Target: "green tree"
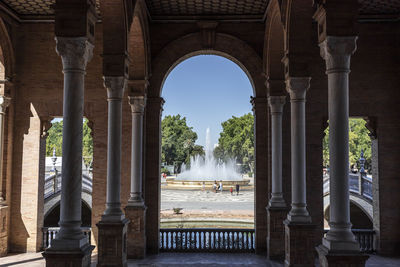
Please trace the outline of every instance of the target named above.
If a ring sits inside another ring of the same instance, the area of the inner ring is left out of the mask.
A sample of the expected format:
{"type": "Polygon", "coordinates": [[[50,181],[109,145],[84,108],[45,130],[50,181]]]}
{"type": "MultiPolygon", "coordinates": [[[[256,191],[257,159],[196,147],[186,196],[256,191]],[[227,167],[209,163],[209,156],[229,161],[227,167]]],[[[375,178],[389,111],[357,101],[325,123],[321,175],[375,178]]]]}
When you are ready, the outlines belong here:
{"type": "MultiPolygon", "coordinates": [[[[58,121],[53,123],[52,122],[52,126],[49,130],[49,134],[46,140],[46,156],[52,156],[53,152],[53,148],[55,148],[57,157],[62,157],[62,143],[63,125],[63,121],[58,121]]],[[[87,123],[90,122],[86,119],[84,119],[83,126],[83,138],[82,142],[83,148],[82,152],[83,156],[84,163],[88,165],[91,161],[93,156],[93,140],[91,136],[91,130],[87,123]]]]}
{"type": "MultiPolygon", "coordinates": [[[[359,168],[359,160],[362,149],[364,152],[364,158],[366,159],[365,168],[371,169],[371,141],[368,130],[365,126],[366,123],[364,119],[360,118],[350,118],[349,121],[349,164],[351,165],[356,164],[359,168]]],[[[329,166],[329,126],[325,131],[325,136],[323,140],[323,162],[324,166],[329,166]]]]}
{"type": "Polygon", "coordinates": [[[225,162],[228,158],[232,158],[236,160],[236,162],[242,164],[243,167],[242,172],[254,172],[254,119],[253,114],[249,113],[239,117],[232,116],[232,118],[222,123],[223,130],[220,134],[218,147],[214,148],[214,156],[219,159],[225,162]]]}
{"type": "Polygon", "coordinates": [[[167,163],[169,165],[174,165],[179,168],[183,162],[187,165],[190,163],[190,157],[199,154],[204,156],[204,151],[202,146],[195,145],[198,135],[192,130],[194,128],[188,126],[185,117],[181,118],[180,114],[172,116],[170,115],[165,117],[162,121],[161,125],[162,129],[162,161],[167,163]]]}

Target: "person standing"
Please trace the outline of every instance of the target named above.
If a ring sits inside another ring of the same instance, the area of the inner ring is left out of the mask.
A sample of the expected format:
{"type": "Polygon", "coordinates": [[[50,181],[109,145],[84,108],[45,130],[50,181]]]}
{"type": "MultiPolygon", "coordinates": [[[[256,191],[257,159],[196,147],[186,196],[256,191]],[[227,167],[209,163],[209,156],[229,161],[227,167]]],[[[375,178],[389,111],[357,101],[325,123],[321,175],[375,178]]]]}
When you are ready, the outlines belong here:
{"type": "Polygon", "coordinates": [[[240,186],[239,184],[236,184],[236,194],[238,195],[239,194],[240,186]]]}
{"type": "Polygon", "coordinates": [[[230,190],[231,195],[233,195],[233,187],[231,185],[230,190]]]}
{"type": "Polygon", "coordinates": [[[222,194],[223,188],[222,179],[221,181],[220,179],[219,188],[219,189],[222,194]]]}
{"type": "Polygon", "coordinates": [[[203,180],[202,187],[202,191],[205,191],[205,182],[203,180]]]}

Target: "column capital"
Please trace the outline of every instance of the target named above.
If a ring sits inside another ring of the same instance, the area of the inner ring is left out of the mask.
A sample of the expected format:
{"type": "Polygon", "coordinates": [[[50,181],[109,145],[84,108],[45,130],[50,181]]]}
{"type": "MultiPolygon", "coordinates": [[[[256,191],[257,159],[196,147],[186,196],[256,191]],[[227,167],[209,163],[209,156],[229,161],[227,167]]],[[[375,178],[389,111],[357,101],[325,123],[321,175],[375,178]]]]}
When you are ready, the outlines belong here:
{"type": "Polygon", "coordinates": [[[64,71],[84,71],[88,62],[90,61],[93,55],[93,51],[94,45],[90,43],[86,37],[55,37],[56,43],[56,50],[57,54],[61,56],[63,65],[64,71]]]}
{"type": "Polygon", "coordinates": [[[331,72],[350,72],[350,57],[356,50],[356,44],[357,36],[327,36],[324,41],[319,44],[321,57],[326,61],[326,70],[327,74],[331,72]]]}
{"type": "Polygon", "coordinates": [[[286,96],[270,96],[268,97],[268,101],[271,111],[271,113],[272,115],[277,114],[282,114],[283,110],[283,107],[286,101],[286,96]]]}
{"type": "Polygon", "coordinates": [[[121,100],[123,96],[126,85],[126,78],[123,76],[105,76],[103,77],[104,81],[104,86],[107,90],[107,94],[108,100],[121,100]]]}
{"type": "Polygon", "coordinates": [[[129,103],[131,107],[132,113],[139,113],[143,115],[146,104],[146,96],[128,96],[129,100],[129,103]]]}
{"type": "Polygon", "coordinates": [[[290,100],[293,101],[305,101],[306,95],[306,93],[310,86],[310,83],[311,77],[288,77],[285,82],[286,84],[286,89],[287,91],[290,95],[290,100]]]}
{"type": "Polygon", "coordinates": [[[0,114],[5,114],[5,112],[7,108],[10,104],[11,102],[11,98],[7,96],[1,95],[0,98],[0,114]]]}

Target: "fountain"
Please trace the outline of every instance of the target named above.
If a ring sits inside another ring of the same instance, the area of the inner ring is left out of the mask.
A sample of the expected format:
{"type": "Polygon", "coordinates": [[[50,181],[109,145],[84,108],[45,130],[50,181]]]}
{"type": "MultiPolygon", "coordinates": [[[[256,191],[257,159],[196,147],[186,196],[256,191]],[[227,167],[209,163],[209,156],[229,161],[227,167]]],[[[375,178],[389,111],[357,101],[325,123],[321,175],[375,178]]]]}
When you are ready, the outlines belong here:
{"type": "Polygon", "coordinates": [[[224,187],[228,188],[237,184],[241,186],[248,185],[250,181],[242,178],[242,176],[235,169],[235,161],[231,159],[226,162],[220,162],[214,157],[210,139],[210,129],[207,127],[206,134],[206,139],[205,156],[197,155],[190,160],[190,169],[186,169],[185,163],[181,167],[181,173],[175,178],[167,178],[167,185],[171,186],[197,188],[202,187],[203,183],[207,189],[211,188],[215,180],[219,183],[221,180],[224,187]]]}

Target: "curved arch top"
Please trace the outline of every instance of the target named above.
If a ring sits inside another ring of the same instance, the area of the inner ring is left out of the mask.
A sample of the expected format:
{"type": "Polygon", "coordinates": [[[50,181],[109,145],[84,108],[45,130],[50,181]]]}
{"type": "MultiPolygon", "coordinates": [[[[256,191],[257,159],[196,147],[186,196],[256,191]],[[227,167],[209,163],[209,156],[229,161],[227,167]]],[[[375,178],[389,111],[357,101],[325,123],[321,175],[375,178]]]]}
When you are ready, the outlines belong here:
{"type": "Polygon", "coordinates": [[[255,51],[247,44],[239,39],[230,35],[219,33],[216,34],[216,38],[214,49],[203,49],[201,42],[202,38],[200,33],[192,33],[172,42],[163,49],[153,62],[152,74],[148,95],[151,97],[160,97],[164,83],[169,73],[180,63],[186,59],[198,55],[206,54],[213,55],[218,55],[229,59],[241,67],[248,77],[253,87],[253,95],[256,97],[267,97],[267,92],[264,84],[265,78],[263,74],[262,61],[255,51]]]}
{"type": "Polygon", "coordinates": [[[0,58],[5,69],[5,78],[11,80],[13,76],[14,72],[14,55],[12,43],[6,26],[3,20],[0,17],[0,55],[3,55],[0,58]]]}

